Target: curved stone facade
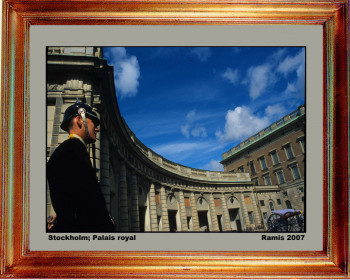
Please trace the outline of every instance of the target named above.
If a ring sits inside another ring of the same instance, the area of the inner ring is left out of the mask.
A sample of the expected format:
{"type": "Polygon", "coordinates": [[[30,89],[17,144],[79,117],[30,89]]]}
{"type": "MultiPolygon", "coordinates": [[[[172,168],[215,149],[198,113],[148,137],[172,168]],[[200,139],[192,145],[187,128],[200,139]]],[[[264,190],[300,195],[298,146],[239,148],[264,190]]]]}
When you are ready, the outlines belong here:
{"type": "MultiPolygon", "coordinates": [[[[115,229],[119,232],[191,232],[208,231],[212,232],[227,231],[251,231],[266,230],[258,200],[258,194],[273,199],[280,197],[280,188],[276,186],[254,186],[248,173],[214,172],[190,168],[167,160],[142,144],[126,124],[120,113],[115,92],[113,68],[107,65],[100,48],[48,48],[47,73],[47,157],[62,142],[67,138],[66,133],[60,130],[59,126],[66,108],[78,98],[89,104],[100,114],[101,122],[99,139],[96,143],[96,153],[91,152],[92,159],[96,164],[97,175],[110,212],[115,219],[115,229]]],[[[53,214],[48,193],[47,215],[53,214]]]]}

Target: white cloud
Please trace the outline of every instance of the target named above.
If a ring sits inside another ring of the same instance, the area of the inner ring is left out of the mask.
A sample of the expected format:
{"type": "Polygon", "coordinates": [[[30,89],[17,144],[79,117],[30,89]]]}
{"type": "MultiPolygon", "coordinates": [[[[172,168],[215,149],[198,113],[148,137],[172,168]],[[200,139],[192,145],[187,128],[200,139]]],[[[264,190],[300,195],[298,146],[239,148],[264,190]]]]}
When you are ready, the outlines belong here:
{"type": "Polygon", "coordinates": [[[287,95],[295,94],[298,90],[297,84],[293,83],[288,83],[286,88],[284,92],[286,96],[287,95]]]}
{"type": "Polygon", "coordinates": [[[266,107],[265,112],[267,118],[271,120],[273,118],[280,118],[286,115],[287,114],[287,110],[283,105],[279,104],[273,104],[275,105],[270,105],[266,107]]]}
{"type": "Polygon", "coordinates": [[[239,73],[237,69],[233,70],[232,68],[228,67],[225,72],[220,75],[225,79],[226,79],[231,83],[235,85],[237,85],[239,80],[239,73]]]}
{"type": "Polygon", "coordinates": [[[183,125],[181,127],[181,132],[186,138],[190,138],[191,136],[195,138],[202,137],[200,138],[205,138],[207,137],[207,133],[205,127],[199,125],[195,123],[195,121],[197,118],[196,112],[195,110],[191,110],[186,116],[186,118],[187,122],[183,125]]]}
{"type": "Polygon", "coordinates": [[[285,75],[287,75],[292,72],[296,71],[298,76],[300,77],[299,75],[303,74],[304,70],[305,60],[305,51],[303,48],[299,53],[294,56],[289,56],[284,59],[277,67],[277,71],[285,75]]]}
{"type": "Polygon", "coordinates": [[[205,128],[203,127],[195,127],[197,128],[193,128],[191,131],[191,135],[194,137],[200,137],[205,138],[207,137],[207,133],[205,128]]]}
{"type": "Polygon", "coordinates": [[[214,160],[211,160],[210,163],[205,166],[204,169],[212,171],[224,171],[223,165],[218,161],[214,160]]]}
{"type": "Polygon", "coordinates": [[[273,84],[276,82],[276,78],[273,72],[272,73],[271,65],[267,64],[263,64],[263,65],[254,66],[252,67],[248,70],[246,82],[248,83],[249,87],[249,96],[250,96],[252,100],[254,100],[260,96],[266,89],[268,86],[273,84]]]}
{"type": "Polygon", "coordinates": [[[191,48],[190,53],[192,54],[200,60],[198,61],[204,62],[208,61],[207,60],[211,55],[211,51],[209,47],[194,47],[196,48],[191,48]]]}
{"type": "Polygon", "coordinates": [[[187,138],[191,137],[190,136],[190,130],[189,132],[190,128],[190,125],[188,124],[181,126],[181,133],[187,138]]]}
{"type": "Polygon", "coordinates": [[[181,153],[194,151],[196,148],[198,151],[199,146],[198,143],[169,143],[171,144],[166,144],[154,147],[153,150],[162,155],[172,155],[181,154],[181,153]]]}
{"type": "Polygon", "coordinates": [[[192,109],[194,110],[192,110],[186,115],[186,119],[190,122],[193,122],[195,118],[196,112],[196,110],[192,109]]]}
{"type": "Polygon", "coordinates": [[[151,147],[152,150],[166,158],[173,161],[177,163],[189,158],[205,153],[213,151],[213,142],[179,142],[177,143],[170,143],[158,145],[151,147]]]}
{"type": "Polygon", "coordinates": [[[288,98],[293,96],[297,98],[302,98],[305,92],[305,50],[303,49],[294,56],[289,56],[284,59],[277,67],[277,71],[287,77],[289,74],[294,73],[296,74],[296,78],[289,82],[288,83],[285,90],[284,89],[284,93],[288,98]]]}
{"type": "Polygon", "coordinates": [[[281,48],[276,51],[276,52],[272,54],[269,60],[270,60],[270,63],[274,64],[274,65],[279,62],[286,53],[287,52],[287,48],[281,48]]]}
{"type": "Polygon", "coordinates": [[[216,131],[216,135],[220,142],[227,142],[237,140],[241,141],[244,139],[249,137],[268,126],[270,123],[268,117],[264,116],[265,117],[260,117],[256,115],[246,106],[237,107],[233,110],[229,110],[226,115],[226,121],[225,125],[224,132],[220,131],[216,131]]]}
{"type": "MultiPolygon", "coordinates": [[[[221,146],[217,145],[216,141],[196,141],[194,142],[179,142],[167,143],[156,145],[151,146],[150,148],[157,153],[167,159],[177,163],[188,161],[198,160],[201,161],[207,159],[209,154],[211,158],[219,153],[217,152],[223,148],[221,146]]],[[[203,169],[210,169],[207,167],[203,169]]]]}
{"type": "Polygon", "coordinates": [[[114,65],[114,71],[115,85],[117,90],[117,94],[120,94],[121,97],[132,97],[136,96],[138,90],[140,73],[140,69],[137,58],[128,54],[127,53],[124,47],[107,48],[104,54],[110,64],[114,65]]]}

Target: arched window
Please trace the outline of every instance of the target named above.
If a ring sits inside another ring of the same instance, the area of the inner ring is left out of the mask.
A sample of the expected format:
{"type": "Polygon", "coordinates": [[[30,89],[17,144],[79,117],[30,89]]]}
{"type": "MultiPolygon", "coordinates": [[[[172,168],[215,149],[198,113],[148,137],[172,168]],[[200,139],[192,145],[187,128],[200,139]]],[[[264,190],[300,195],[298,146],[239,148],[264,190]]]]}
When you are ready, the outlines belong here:
{"type": "Polygon", "coordinates": [[[292,209],[292,206],[290,201],[288,200],[286,200],[286,205],[288,209],[292,209]]]}
{"type": "Polygon", "coordinates": [[[270,211],[274,211],[275,209],[273,201],[269,201],[269,203],[270,211]]]}

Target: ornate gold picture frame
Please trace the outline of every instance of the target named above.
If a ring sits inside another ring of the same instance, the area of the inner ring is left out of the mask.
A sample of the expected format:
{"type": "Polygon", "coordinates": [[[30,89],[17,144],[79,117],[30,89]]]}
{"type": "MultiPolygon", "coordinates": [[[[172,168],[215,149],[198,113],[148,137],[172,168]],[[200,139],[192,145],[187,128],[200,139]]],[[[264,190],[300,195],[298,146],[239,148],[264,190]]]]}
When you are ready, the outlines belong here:
{"type": "Polygon", "coordinates": [[[77,0],[73,1],[3,0],[3,31],[1,110],[2,117],[1,128],[1,222],[1,277],[34,278],[220,278],[306,277],[349,278],[349,127],[349,1],[201,1],[197,0],[179,1],[130,1],[119,1],[77,0]],[[32,251],[29,245],[29,97],[29,29],[35,25],[265,25],[269,24],[302,25],[322,25],[324,42],[323,91],[323,153],[324,160],[323,167],[323,251],[251,251],[247,252],[197,251],[125,251],[121,252],[61,251],[32,251]]]}

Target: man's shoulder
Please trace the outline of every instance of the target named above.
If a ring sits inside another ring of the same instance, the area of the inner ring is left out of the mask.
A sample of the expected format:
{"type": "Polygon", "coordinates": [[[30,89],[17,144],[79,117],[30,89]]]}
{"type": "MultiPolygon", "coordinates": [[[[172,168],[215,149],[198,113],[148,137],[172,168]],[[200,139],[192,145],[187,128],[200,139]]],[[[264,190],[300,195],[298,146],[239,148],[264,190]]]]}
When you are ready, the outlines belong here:
{"type": "Polygon", "coordinates": [[[70,157],[74,155],[79,153],[86,152],[85,146],[83,145],[79,139],[70,138],[61,143],[55,150],[51,156],[49,161],[51,161],[55,159],[56,158],[66,157],[70,157]]]}

